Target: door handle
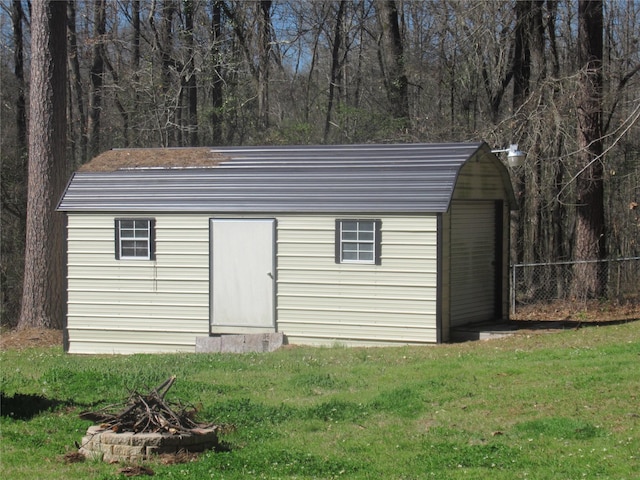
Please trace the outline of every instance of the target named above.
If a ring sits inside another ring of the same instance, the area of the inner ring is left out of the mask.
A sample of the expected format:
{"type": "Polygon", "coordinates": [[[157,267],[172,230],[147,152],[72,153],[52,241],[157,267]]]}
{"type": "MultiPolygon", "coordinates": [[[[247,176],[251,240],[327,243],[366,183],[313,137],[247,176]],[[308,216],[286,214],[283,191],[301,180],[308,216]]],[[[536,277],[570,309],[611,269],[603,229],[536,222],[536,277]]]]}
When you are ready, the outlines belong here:
{"type": "Polygon", "coordinates": [[[273,274],[271,272],[267,272],[267,274],[273,281],[274,277],[273,274]]]}

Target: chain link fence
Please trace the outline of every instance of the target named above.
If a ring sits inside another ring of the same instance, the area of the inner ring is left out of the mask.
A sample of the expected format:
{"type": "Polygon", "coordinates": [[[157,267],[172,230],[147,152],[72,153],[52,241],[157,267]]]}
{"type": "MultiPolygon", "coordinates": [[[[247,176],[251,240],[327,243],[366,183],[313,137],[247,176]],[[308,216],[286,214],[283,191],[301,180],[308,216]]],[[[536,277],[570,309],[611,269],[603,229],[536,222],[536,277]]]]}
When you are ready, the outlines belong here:
{"type": "Polygon", "coordinates": [[[633,303],[640,305],[640,257],[631,257],[597,261],[517,264],[511,266],[511,311],[514,315],[518,310],[532,305],[547,304],[562,301],[584,306],[592,295],[588,292],[599,291],[598,299],[620,304],[633,303]],[[591,275],[591,280],[588,285],[582,280],[576,280],[583,277],[586,269],[591,275]]]}

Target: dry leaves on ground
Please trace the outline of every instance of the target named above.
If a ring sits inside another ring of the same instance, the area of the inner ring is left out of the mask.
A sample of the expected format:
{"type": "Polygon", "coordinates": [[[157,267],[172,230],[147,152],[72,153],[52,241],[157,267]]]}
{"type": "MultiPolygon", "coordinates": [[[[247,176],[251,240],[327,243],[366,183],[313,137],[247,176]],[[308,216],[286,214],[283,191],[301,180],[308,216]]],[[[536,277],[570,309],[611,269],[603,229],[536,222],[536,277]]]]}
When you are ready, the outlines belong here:
{"type": "Polygon", "coordinates": [[[63,334],[61,330],[41,328],[28,328],[26,329],[19,329],[3,330],[0,336],[0,350],[17,349],[22,349],[36,347],[62,346],[63,340],[63,334]]]}

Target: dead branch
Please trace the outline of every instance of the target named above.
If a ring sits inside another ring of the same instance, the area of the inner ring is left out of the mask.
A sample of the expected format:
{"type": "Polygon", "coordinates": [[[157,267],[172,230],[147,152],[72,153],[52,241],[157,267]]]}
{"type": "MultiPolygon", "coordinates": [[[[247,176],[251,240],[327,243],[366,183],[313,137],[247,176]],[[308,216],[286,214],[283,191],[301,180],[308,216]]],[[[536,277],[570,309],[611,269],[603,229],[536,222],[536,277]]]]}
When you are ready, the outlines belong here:
{"type": "Polygon", "coordinates": [[[122,404],[109,406],[94,412],[80,412],[80,418],[96,422],[107,428],[117,432],[154,433],[161,432],[174,434],[187,433],[194,428],[205,427],[191,420],[195,409],[191,407],[186,407],[179,403],[165,401],[165,396],[174,383],[177,377],[173,376],[145,395],[135,392],[130,392],[128,401],[122,404]]]}

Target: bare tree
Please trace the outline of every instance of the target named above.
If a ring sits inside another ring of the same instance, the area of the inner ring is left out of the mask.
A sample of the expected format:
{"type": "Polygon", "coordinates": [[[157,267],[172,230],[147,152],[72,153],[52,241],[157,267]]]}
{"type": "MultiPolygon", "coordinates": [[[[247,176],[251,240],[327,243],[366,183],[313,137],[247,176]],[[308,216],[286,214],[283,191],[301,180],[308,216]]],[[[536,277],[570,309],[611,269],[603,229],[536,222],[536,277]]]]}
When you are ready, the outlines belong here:
{"type": "Polygon", "coordinates": [[[66,35],[66,2],[52,0],[32,2],[31,39],[32,51],[31,66],[28,189],[24,283],[20,318],[18,324],[19,328],[34,327],[62,328],[63,323],[65,299],[63,272],[63,215],[55,212],[55,206],[67,180],[68,170],[66,163],[66,107],[67,79],[66,56],[67,52],[66,35]]]}

